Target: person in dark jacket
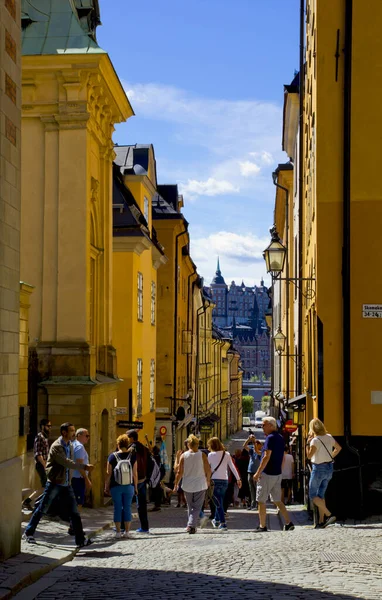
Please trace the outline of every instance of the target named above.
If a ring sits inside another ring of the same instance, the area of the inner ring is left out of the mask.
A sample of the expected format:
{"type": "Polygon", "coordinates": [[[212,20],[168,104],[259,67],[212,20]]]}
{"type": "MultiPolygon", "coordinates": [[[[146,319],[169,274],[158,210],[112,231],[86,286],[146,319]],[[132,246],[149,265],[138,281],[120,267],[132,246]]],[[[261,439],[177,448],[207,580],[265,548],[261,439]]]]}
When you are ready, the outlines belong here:
{"type": "Polygon", "coordinates": [[[75,495],[71,485],[71,470],[79,470],[91,472],[94,467],[89,464],[74,462],[74,452],[72,442],[75,437],[75,426],[68,422],[61,425],[60,430],[61,435],[51,446],[46,464],[47,482],[44,493],[38,506],[34,511],[22,538],[29,543],[35,543],[34,533],[42,516],[47,513],[54,500],[58,499],[67,507],[71,522],[71,526],[74,532],[76,544],[79,548],[91,544],[91,539],[86,539],[83,531],[81,518],[79,513],[75,495]]]}
{"type": "Polygon", "coordinates": [[[139,518],[141,527],[137,529],[137,533],[149,533],[149,526],[147,512],[147,491],[146,484],[148,468],[148,461],[151,460],[150,453],[148,449],[142,443],[138,441],[138,434],[136,430],[130,430],[126,432],[126,434],[129,440],[129,451],[136,454],[138,477],[138,492],[136,496],[136,500],[139,518]]]}

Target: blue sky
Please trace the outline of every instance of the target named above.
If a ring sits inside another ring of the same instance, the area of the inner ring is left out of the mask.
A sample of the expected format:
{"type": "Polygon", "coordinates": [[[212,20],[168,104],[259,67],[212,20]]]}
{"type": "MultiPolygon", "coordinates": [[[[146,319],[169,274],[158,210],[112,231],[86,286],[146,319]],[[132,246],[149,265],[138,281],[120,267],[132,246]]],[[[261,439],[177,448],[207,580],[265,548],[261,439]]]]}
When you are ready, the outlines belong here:
{"type": "Polygon", "coordinates": [[[158,183],[177,183],[184,196],[184,213],[190,224],[191,253],[200,274],[209,284],[216,268],[216,259],[219,254],[222,272],[227,282],[244,280],[247,285],[259,283],[261,276],[266,276],[262,252],[270,240],[268,230],[272,224],[275,188],[272,183],[271,173],[279,162],[285,162],[289,158],[281,151],[283,86],[292,81],[299,60],[299,0],[146,0],[138,3],[127,0],[100,0],[102,24],[97,33],[99,43],[108,52],[130,100],[136,115],[117,127],[114,140],[120,144],[153,143],[156,152],[158,183]]]}

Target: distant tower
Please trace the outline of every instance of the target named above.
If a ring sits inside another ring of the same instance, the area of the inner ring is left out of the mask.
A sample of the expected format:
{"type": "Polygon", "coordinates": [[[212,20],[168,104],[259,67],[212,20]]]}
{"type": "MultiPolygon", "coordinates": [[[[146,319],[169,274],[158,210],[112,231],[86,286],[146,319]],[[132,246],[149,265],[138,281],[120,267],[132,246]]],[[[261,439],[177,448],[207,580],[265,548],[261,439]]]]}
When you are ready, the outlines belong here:
{"type": "Polygon", "coordinates": [[[213,312],[213,316],[214,322],[217,326],[225,326],[227,323],[227,292],[228,288],[223,277],[221,273],[219,257],[218,256],[217,263],[217,267],[215,275],[212,281],[210,286],[212,298],[215,305],[213,312]]]}

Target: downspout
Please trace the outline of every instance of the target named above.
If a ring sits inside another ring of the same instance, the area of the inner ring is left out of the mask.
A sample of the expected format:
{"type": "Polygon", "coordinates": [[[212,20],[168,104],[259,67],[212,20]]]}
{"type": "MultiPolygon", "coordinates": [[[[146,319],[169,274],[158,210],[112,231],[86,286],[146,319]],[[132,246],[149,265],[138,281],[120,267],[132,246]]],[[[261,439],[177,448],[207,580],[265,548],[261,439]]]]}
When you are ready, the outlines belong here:
{"type": "Polygon", "coordinates": [[[199,414],[199,376],[200,368],[199,370],[200,358],[200,354],[199,350],[200,344],[200,328],[199,319],[201,315],[200,311],[205,312],[204,302],[203,305],[197,309],[196,313],[197,329],[196,355],[196,364],[195,387],[195,397],[196,419],[198,424],[199,414]]]}
{"type": "MultiPolygon", "coordinates": [[[[304,173],[304,78],[304,51],[305,29],[305,0],[300,0],[300,42],[299,65],[299,138],[299,178],[298,221],[299,225],[298,234],[298,277],[303,279],[303,203],[304,195],[303,191],[304,173]]],[[[298,289],[298,356],[296,358],[298,367],[297,372],[297,395],[302,394],[302,370],[301,357],[303,353],[303,334],[302,329],[303,307],[303,298],[301,285],[298,289]]]]}
{"type": "Polygon", "coordinates": [[[177,234],[175,238],[175,264],[174,287],[175,298],[174,315],[174,348],[173,389],[173,401],[172,414],[175,415],[176,411],[177,383],[177,338],[178,332],[177,328],[178,308],[178,265],[179,261],[178,256],[178,239],[185,234],[188,233],[188,224],[185,224],[185,230],[177,234]]]}
{"type": "Polygon", "coordinates": [[[351,88],[352,62],[352,0],[346,0],[345,11],[345,41],[344,88],[344,105],[343,168],[343,249],[342,266],[343,298],[343,382],[344,389],[343,400],[344,434],[347,443],[350,443],[351,433],[351,354],[350,350],[351,334],[350,301],[351,284],[350,280],[351,274],[350,238],[351,216],[351,207],[350,203],[351,191],[351,88]]]}
{"type": "MultiPolygon", "coordinates": [[[[192,301],[194,296],[190,294],[190,282],[191,278],[196,274],[196,266],[193,271],[188,277],[188,288],[187,311],[187,331],[190,332],[190,296],[192,301]]],[[[190,379],[191,381],[190,372],[191,368],[190,367],[190,363],[192,360],[192,351],[190,357],[187,354],[187,393],[190,388],[190,379]]],[[[192,350],[192,342],[193,320],[193,310],[191,309],[192,318],[191,341],[191,352],[192,350]]]]}

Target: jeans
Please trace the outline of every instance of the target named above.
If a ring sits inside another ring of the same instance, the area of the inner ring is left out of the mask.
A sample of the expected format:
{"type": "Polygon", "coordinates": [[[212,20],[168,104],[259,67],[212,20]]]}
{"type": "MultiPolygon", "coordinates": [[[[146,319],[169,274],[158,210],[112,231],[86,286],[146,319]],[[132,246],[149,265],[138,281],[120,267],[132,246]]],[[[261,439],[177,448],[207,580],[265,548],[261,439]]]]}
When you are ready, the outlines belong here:
{"type": "Polygon", "coordinates": [[[215,520],[223,525],[225,522],[224,503],[224,499],[226,492],[228,488],[228,480],[214,479],[214,485],[213,500],[215,504],[216,508],[215,515],[215,520]]]}
{"type": "Polygon", "coordinates": [[[48,481],[41,499],[38,506],[33,513],[31,518],[25,530],[26,536],[33,536],[42,516],[48,512],[50,506],[55,499],[59,497],[60,501],[66,504],[70,516],[71,526],[74,532],[76,544],[78,545],[84,542],[85,536],[83,530],[81,518],[78,509],[75,495],[71,486],[61,486],[48,481]]]}
{"type": "Polygon", "coordinates": [[[254,473],[248,473],[248,481],[250,493],[251,503],[251,507],[255,509],[256,503],[256,484],[253,478],[254,473]]]}
{"type": "Polygon", "coordinates": [[[45,486],[47,482],[47,478],[46,471],[42,464],[38,461],[36,461],[35,467],[40,479],[41,484],[42,485],[40,486],[45,488],[45,486]]]}
{"type": "Polygon", "coordinates": [[[312,471],[309,483],[309,498],[312,499],[316,497],[323,499],[329,483],[332,478],[333,474],[333,463],[331,462],[318,464],[312,463],[312,471]]]}
{"type": "Polygon", "coordinates": [[[146,492],[147,494],[146,486],[146,482],[138,483],[138,493],[136,497],[136,501],[140,523],[143,530],[147,531],[149,530],[149,526],[147,512],[147,507],[146,492]]]}
{"type": "Polygon", "coordinates": [[[123,512],[125,522],[131,522],[132,518],[131,506],[134,493],[134,487],[133,483],[128,485],[118,485],[111,487],[110,492],[113,500],[114,508],[114,522],[121,523],[122,519],[122,510],[123,512]]]}

